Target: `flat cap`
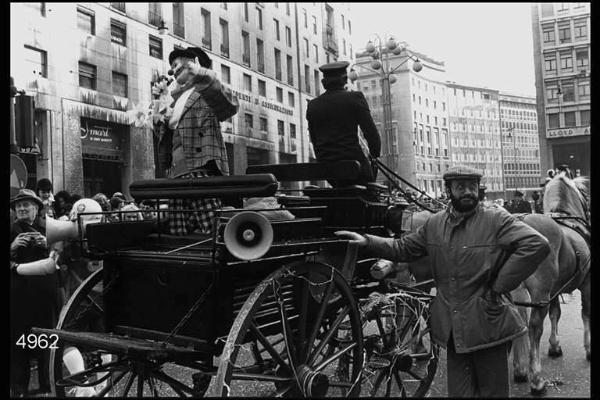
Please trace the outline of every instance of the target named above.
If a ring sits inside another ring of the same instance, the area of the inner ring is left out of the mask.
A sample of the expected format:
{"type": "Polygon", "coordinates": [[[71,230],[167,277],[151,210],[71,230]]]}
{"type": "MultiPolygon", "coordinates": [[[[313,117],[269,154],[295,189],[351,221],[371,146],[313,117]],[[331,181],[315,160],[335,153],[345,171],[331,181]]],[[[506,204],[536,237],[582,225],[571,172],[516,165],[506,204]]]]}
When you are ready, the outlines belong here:
{"type": "Polygon", "coordinates": [[[347,68],[350,64],[349,62],[345,61],[336,62],[325,64],[319,67],[319,70],[323,73],[324,77],[331,77],[345,75],[347,68]]]}
{"type": "Polygon", "coordinates": [[[448,180],[463,179],[475,179],[479,180],[482,178],[482,174],[477,170],[471,167],[463,165],[457,165],[449,168],[447,172],[443,174],[443,179],[447,181],[448,180]]]}
{"type": "Polygon", "coordinates": [[[39,208],[43,208],[43,202],[36,194],[33,190],[29,189],[20,189],[17,195],[13,197],[10,201],[10,208],[14,209],[17,202],[25,200],[31,200],[36,203],[39,208]]]}

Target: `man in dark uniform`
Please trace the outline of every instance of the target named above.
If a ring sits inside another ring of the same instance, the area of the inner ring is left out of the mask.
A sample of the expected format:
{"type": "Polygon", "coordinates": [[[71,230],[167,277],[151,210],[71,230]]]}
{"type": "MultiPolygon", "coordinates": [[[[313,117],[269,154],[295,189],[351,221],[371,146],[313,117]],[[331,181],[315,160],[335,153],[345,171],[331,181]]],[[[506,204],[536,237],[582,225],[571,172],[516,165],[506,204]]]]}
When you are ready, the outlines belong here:
{"type": "Polygon", "coordinates": [[[375,181],[376,173],[360,145],[357,128],[359,125],[368,144],[370,154],[374,157],[380,157],[381,143],[380,136],[374,123],[366,100],[362,92],[347,91],[345,87],[347,80],[347,72],[348,62],[344,61],[324,65],[319,68],[323,74],[322,84],[326,91],[322,94],[308,103],[306,116],[308,123],[310,138],[314,148],[317,161],[324,162],[347,160],[358,160],[361,165],[361,178],[357,181],[349,181],[349,180],[330,182],[334,187],[356,184],[363,184],[375,181]]]}
{"type": "Polygon", "coordinates": [[[519,213],[532,213],[531,204],[523,199],[524,194],[521,192],[517,190],[515,192],[512,211],[511,209],[510,212],[514,214],[519,213]]]}

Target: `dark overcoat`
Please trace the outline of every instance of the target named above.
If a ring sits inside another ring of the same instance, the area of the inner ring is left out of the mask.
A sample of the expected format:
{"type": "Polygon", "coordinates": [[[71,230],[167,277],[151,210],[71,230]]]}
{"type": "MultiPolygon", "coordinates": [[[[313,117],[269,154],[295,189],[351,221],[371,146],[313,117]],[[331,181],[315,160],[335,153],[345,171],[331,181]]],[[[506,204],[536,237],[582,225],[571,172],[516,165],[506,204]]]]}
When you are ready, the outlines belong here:
{"type": "Polygon", "coordinates": [[[362,92],[354,91],[341,90],[328,90],[308,103],[306,115],[310,137],[318,162],[327,161],[356,160],[360,162],[363,178],[368,181],[373,181],[373,175],[370,164],[359,143],[358,134],[358,127],[360,127],[367,142],[372,157],[379,157],[381,149],[381,139],[371,115],[368,104],[362,92]]]}

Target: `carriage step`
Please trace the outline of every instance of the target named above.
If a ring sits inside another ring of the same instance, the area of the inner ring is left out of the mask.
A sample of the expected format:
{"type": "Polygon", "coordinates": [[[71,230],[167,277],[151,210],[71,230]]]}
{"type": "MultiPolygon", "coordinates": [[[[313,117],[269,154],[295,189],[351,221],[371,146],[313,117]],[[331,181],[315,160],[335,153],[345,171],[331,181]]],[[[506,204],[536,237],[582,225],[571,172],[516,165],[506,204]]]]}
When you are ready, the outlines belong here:
{"type": "Polygon", "coordinates": [[[111,353],[129,356],[133,358],[154,359],[161,361],[186,359],[190,360],[203,359],[206,353],[200,351],[194,350],[188,348],[145,339],[141,339],[108,333],[65,331],[67,330],[53,329],[33,328],[32,332],[40,334],[41,333],[48,335],[57,335],[60,340],[77,347],[93,348],[106,351],[111,353]]]}

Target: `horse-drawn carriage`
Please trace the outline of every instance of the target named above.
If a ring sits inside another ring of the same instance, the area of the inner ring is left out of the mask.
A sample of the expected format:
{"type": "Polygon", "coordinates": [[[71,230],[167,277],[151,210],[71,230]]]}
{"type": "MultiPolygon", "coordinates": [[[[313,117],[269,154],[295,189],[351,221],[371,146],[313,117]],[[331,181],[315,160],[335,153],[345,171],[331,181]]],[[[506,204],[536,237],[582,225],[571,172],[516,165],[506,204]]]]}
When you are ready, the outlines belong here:
{"type": "Polygon", "coordinates": [[[228,206],[218,211],[212,235],[171,236],[161,231],[165,211],[156,209],[157,221],[129,221],[88,224],[80,241],[88,257],[103,261],[103,268],[91,274],[77,289],[61,313],[57,329],[33,329],[37,334],[54,335],[59,339],[51,354],[50,378],[56,396],[91,394],[81,389],[93,388],[95,396],[125,396],[133,390],[136,396],[332,396],[387,395],[424,396],[432,382],[438,364],[438,349],[429,338],[428,317],[429,294],[414,287],[393,285],[374,279],[369,271],[374,261],[345,240],[338,239],[332,232],[342,229],[386,235],[386,216],[390,203],[381,201],[382,186],[334,188],[307,188],[298,196],[277,196],[280,208],[242,209],[244,199],[275,196],[280,181],[305,181],[329,179],[350,179],[360,171],[358,162],[250,166],[247,175],[193,179],[138,181],[130,186],[130,194],[138,201],[152,199],[218,197],[228,206]]]}

